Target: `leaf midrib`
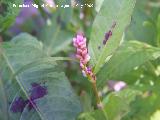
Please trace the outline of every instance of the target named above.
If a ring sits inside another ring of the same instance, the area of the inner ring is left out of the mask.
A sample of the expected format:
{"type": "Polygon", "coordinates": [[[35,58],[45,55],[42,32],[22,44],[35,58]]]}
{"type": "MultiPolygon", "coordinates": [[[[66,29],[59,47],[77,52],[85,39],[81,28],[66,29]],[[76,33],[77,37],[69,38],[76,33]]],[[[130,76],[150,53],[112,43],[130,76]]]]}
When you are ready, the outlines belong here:
{"type": "MultiPolygon", "coordinates": [[[[7,57],[5,54],[4,50],[2,53],[2,55],[3,57],[7,64],[7,65],[11,71],[13,75],[16,73],[14,70],[7,57]]],[[[26,96],[28,99],[29,97],[25,89],[21,83],[17,76],[15,76],[15,78],[20,87],[26,96]]],[[[45,119],[44,118],[40,111],[37,107],[34,107],[36,111],[37,111],[39,116],[41,119],[42,120],[47,120],[45,119]]],[[[30,102],[34,105],[31,100],[30,102]]]]}

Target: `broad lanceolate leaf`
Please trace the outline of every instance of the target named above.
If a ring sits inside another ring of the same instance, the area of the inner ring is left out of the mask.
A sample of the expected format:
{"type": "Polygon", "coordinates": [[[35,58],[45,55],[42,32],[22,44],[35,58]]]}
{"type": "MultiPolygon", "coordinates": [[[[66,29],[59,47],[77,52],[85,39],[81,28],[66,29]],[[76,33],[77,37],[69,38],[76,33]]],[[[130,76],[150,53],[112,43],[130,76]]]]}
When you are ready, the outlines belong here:
{"type": "Polygon", "coordinates": [[[122,36],[126,26],[129,24],[134,5],[135,5],[135,0],[105,0],[100,10],[100,11],[94,21],[91,35],[89,45],[89,52],[91,56],[91,63],[94,67],[95,66],[94,72],[96,72],[96,74],[99,70],[101,66],[102,67],[105,62],[106,58],[116,50],[122,38],[122,36]]]}
{"type": "Polygon", "coordinates": [[[115,93],[111,93],[110,95],[105,98],[104,98],[103,102],[105,105],[105,110],[108,116],[108,119],[111,120],[121,120],[123,116],[124,117],[130,110],[130,103],[134,101],[137,95],[140,95],[141,93],[140,91],[133,89],[125,89],[121,91],[116,93],[115,91],[115,93]]]}
{"type": "Polygon", "coordinates": [[[131,89],[126,89],[117,93],[112,93],[103,100],[104,105],[104,107],[105,105],[104,110],[98,110],[88,113],[84,113],[79,116],[79,120],[121,120],[121,118],[127,114],[130,110],[130,103],[135,100],[136,96],[140,94],[141,93],[137,90],[131,89]]]}
{"type": "Polygon", "coordinates": [[[97,79],[98,85],[99,87],[103,85],[107,80],[112,79],[117,79],[118,77],[126,74],[132,70],[136,67],[150,60],[154,60],[160,57],[160,48],[153,47],[147,44],[136,41],[132,41],[128,42],[125,42],[117,51],[111,58],[108,63],[107,62],[99,72],[97,75],[98,75],[98,81],[97,79]]]}
{"type": "Polygon", "coordinates": [[[67,79],[64,74],[59,68],[59,67],[54,60],[51,61],[46,59],[52,59],[46,55],[43,51],[43,47],[41,42],[39,42],[33,37],[27,34],[21,34],[10,41],[12,42],[2,44],[2,49],[1,53],[2,55],[0,59],[1,63],[0,64],[2,80],[1,80],[4,84],[3,90],[7,94],[5,95],[7,105],[6,107],[7,111],[6,112],[10,115],[10,119],[21,120],[25,120],[32,116],[30,119],[39,120],[39,119],[48,120],[74,120],[81,110],[80,103],[76,96],[73,92],[71,87],[67,79]],[[41,65],[35,62],[37,60],[40,64],[40,59],[42,59],[41,65]],[[30,64],[34,63],[36,64],[30,64]],[[45,62],[44,60],[45,57],[45,62]]]}
{"type": "Polygon", "coordinates": [[[136,86],[135,89],[140,90],[141,90],[142,94],[136,97],[135,101],[133,101],[130,105],[130,107],[131,111],[121,120],[152,120],[155,116],[155,118],[157,117],[156,112],[156,111],[160,109],[160,105],[159,98],[160,100],[160,95],[159,90],[160,92],[159,84],[157,84],[153,86],[143,85],[143,87],[141,86],[136,86]]]}

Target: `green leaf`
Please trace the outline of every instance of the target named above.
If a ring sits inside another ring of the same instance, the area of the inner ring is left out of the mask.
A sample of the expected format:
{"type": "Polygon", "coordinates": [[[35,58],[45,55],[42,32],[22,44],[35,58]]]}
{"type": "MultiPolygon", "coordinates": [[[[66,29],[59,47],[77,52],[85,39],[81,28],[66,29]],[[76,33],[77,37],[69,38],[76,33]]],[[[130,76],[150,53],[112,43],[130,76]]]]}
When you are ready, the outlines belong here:
{"type": "Polygon", "coordinates": [[[124,120],[151,120],[151,118],[154,119],[151,117],[154,117],[155,111],[159,110],[160,109],[160,105],[159,101],[160,99],[159,95],[160,96],[159,92],[160,88],[159,89],[159,84],[155,84],[157,85],[151,86],[144,85],[140,87],[140,86],[135,87],[135,89],[140,90],[144,93],[139,96],[137,96],[136,100],[131,103],[130,106],[131,111],[122,119],[124,120]]]}
{"type": "Polygon", "coordinates": [[[156,28],[153,21],[152,22],[149,16],[148,17],[144,10],[143,11],[138,8],[138,4],[137,2],[135,9],[133,13],[132,20],[130,25],[127,29],[125,36],[125,40],[138,40],[142,42],[145,42],[152,45],[156,45],[156,28]]]}
{"type": "Polygon", "coordinates": [[[98,13],[102,5],[104,0],[96,0],[96,7],[95,8],[98,13]]]}
{"type": "MultiPolygon", "coordinates": [[[[68,32],[66,25],[70,22],[72,15],[73,9],[71,7],[67,8],[63,8],[59,7],[61,8],[57,8],[51,19],[48,19],[46,24],[39,34],[39,38],[44,44],[45,49],[48,55],[54,55],[59,52],[64,50],[69,46],[72,41],[73,35],[74,34],[69,31],[68,32]]],[[[70,5],[71,0],[64,0],[62,1],[56,0],[55,3],[60,6],[63,5],[70,5]]]]}
{"type": "Polygon", "coordinates": [[[61,0],[63,1],[58,0],[54,0],[55,4],[59,5],[60,7],[62,4],[62,7],[58,9],[57,8],[56,14],[59,16],[60,20],[59,18],[60,21],[58,22],[64,22],[66,25],[69,21],[70,22],[72,16],[73,10],[71,7],[65,8],[64,9],[64,5],[70,5],[71,4],[71,0],[61,0]]]}
{"type": "Polygon", "coordinates": [[[0,9],[1,7],[0,14],[0,32],[1,32],[9,27],[14,21],[14,20],[18,14],[20,10],[20,8],[18,7],[13,7],[13,4],[19,5],[22,4],[22,0],[1,0],[0,3],[0,9]]]}
{"type": "Polygon", "coordinates": [[[92,109],[92,102],[90,96],[90,95],[85,92],[82,93],[84,94],[80,96],[81,104],[82,104],[83,112],[85,112],[92,111],[93,107],[92,109]]]}
{"type": "Polygon", "coordinates": [[[157,24],[157,46],[160,47],[160,14],[158,15],[157,24]]]}
{"type": "Polygon", "coordinates": [[[23,111],[19,120],[41,120],[40,116],[37,114],[36,110],[32,109],[33,110],[28,110],[28,106],[27,104],[23,111]]]}
{"type": "Polygon", "coordinates": [[[140,94],[141,93],[137,90],[131,89],[126,89],[124,90],[123,90],[117,93],[112,93],[103,100],[103,104],[105,105],[104,110],[96,110],[92,112],[87,113],[83,113],[79,116],[79,120],[121,120],[121,118],[127,114],[130,110],[130,103],[135,100],[136,96],[140,94]]]}
{"type": "Polygon", "coordinates": [[[115,79],[121,76],[126,74],[132,70],[136,67],[140,66],[141,65],[150,60],[154,60],[160,57],[160,48],[153,47],[147,44],[136,41],[131,41],[129,42],[125,42],[117,51],[111,58],[103,67],[99,72],[97,77],[97,81],[98,87],[101,87],[107,80],[111,79],[115,79]]]}
{"type": "Polygon", "coordinates": [[[140,91],[133,89],[125,89],[119,92],[112,93],[103,100],[103,102],[105,105],[105,110],[108,116],[109,120],[121,120],[121,118],[127,114],[130,110],[130,103],[134,101],[137,95],[140,95],[141,93],[140,91]]]}
{"type": "Polygon", "coordinates": [[[3,90],[4,86],[4,85],[2,81],[1,76],[0,77],[0,94],[1,98],[0,105],[0,119],[5,120],[9,119],[8,118],[7,109],[6,110],[7,106],[7,102],[4,89],[3,90]]]}
{"type": "Polygon", "coordinates": [[[91,57],[91,63],[94,67],[95,65],[94,72],[96,73],[98,72],[105,62],[106,58],[110,55],[116,50],[119,45],[123,35],[125,28],[130,22],[132,12],[135,4],[135,0],[105,0],[100,10],[100,11],[94,21],[91,34],[89,45],[89,53],[91,57]],[[103,45],[103,41],[105,36],[105,33],[109,31],[114,24],[116,24],[112,32],[113,35],[108,40],[106,45],[103,45]]]}
{"type": "Polygon", "coordinates": [[[96,110],[96,111],[88,113],[82,113],[78,118],[78,120],[107,120],[105,116],[104,117],[104,113],[100,110],[96,110]]]}
{"type": "MultiPolygon", "coordinates": [[[[31,94],[32,86],[33,83],[37,83],[42,86],[46,86],[47,92],[45,96],[35,100],[36,106],[34,106],[35,110],[33,116],[36,120],[39,115],[39,119],[50,120],[74,120],[81,110],[80,103],[77,97],[73,91],[65,75],[59,68],[59,67],[55,61],[50,61],[51,58],[47,56],[44,52],[42,43],[38,41],[33,37],[27,34],[21,34],[16,37],[8,43],[4,43],[1,45],[2,49],[0,61],[1,61],[0,66],[2,69],[1,75],[5,86],[4,89],[6,93],[7,103],[13,102],[16,96],[21,96],[25,99],[29,98],[31,94]],[[36,60],[40,61],[41,58],[42,60],[41,64],[30,64],[35,62],[36,60]],[[25,66],[25,69],[21,69],[25,66]],[[16,72],[20,70],[23,71],[16,72]],[[29,67],[26,66],[29,65],[29,67]]],[[[32,116],[33,111],[27,111],[28,108],[25,108],[22,114],[14,113],[9,110],[12,105],[8,104],[7,107],[7,111],[12,115],[18,117],[11,117],[16,120],[20,119],[27,119],[31,114],[32,116]]]]}
{"type": "Polygon", "coordinates": [[[121,118],[129,112],[129,107],[124,101],[124,100],[117,96],[113,95],[112,94],[109,98],[108,102],[105,107],[105,111],[106,111],[109,118],[109,120],[121,120],[121,118]]]}
{"type": "MultiPolygon", "coordinates": [[[[118,92],[111,93],[111,97],[113,95],[119,97],[123,100],[125,100],[125,103],[129,105],[131,102],[135,100],[136,96],[141,94],[140,90],[136,90],[131,88],[127,88],[123,90],[118,92]]],[[[103,103],[106,104],[108,104],[106,103],[110,100],[109,99],[107,96],[105,99],[104,97],[103,103]]]]}
{"type": "Polygon", "coordinates": [[[56,22],[52,21],[51,20],[51,25],[46,25],[46,27],[42,30],[40,35],[39,38],[44,44],[45,50],[46,51],[48,55],[53,55],[63,50],[65,50],[68,45],[72,42],[73,34],[70,32],[63,30],[62,29],[56,22]]]}

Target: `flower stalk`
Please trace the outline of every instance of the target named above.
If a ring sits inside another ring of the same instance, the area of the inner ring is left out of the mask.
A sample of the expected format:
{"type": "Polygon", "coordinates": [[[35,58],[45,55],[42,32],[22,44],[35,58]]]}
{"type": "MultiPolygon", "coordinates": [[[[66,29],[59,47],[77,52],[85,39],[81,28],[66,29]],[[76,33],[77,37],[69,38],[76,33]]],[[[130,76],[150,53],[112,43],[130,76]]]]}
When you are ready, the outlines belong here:
{"type": "Polygon", "coordinates": [[[89,59],[90,61],[90,55],[89,57],[88,50],[86,44],[86,38],[81,34],[76,34],[78,35],[74,38],[73,39],[73,44],[77,51],[76,53],[76,57],[80,62],[80,67],[82,71],[83,76],[88,78],[91,83],[92,83],[92,88],[93,86],[94,93],[96,97],[97,108],[98,107],[100,109],[104,108],[103,107],[100,96],[99,96],[97,87],[96,82],[96,76],[93,72],[92,68],[89,66],[88,65],[89,59]]]}

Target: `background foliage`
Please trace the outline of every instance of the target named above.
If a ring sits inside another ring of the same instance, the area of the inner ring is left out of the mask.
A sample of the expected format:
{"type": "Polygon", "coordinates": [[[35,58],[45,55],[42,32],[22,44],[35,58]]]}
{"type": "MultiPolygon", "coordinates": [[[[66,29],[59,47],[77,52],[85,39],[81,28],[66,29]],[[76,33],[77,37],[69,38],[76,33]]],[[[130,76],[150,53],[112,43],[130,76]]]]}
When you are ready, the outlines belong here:
{"type": "MultiPolygon", "coordinates": [[[[160,2],[157,0],[81,0],[54,0],[55,4],[61,5],[78,3],[79,5],[90,4],[94,4],[94,7],[83,6],[64,8],[37,8],[26,9],[17,7],[13,8],[12,4],[22,4],[27,1],[14,0],[0,0],[0,97],[0,120],[89,120],[159,120],[160,116],[160,65],[160,2]],[[97,85],[105,109],[100,110],[96,108],[96,102],[92,87],[87,78],[83,77],[78,62],[74,57],[75,51],[72,45],[72,39],[78,32],[83,32],[87,38],[89,53],[91,57],[90,66],[92,66],[97,77],[97,85]],[[118,91],[115,90],[115,85],[118,85],[119,80],[125,82],[126,87],[118,91]],[[106,37],[109,32],[112,32],[112,36],[106,37]],[[110,85],[111,82],[115,83],[110,85]]],[[[37,0],[29,0],[31,3],[41,5],[45,1],[37,0]]]]}

